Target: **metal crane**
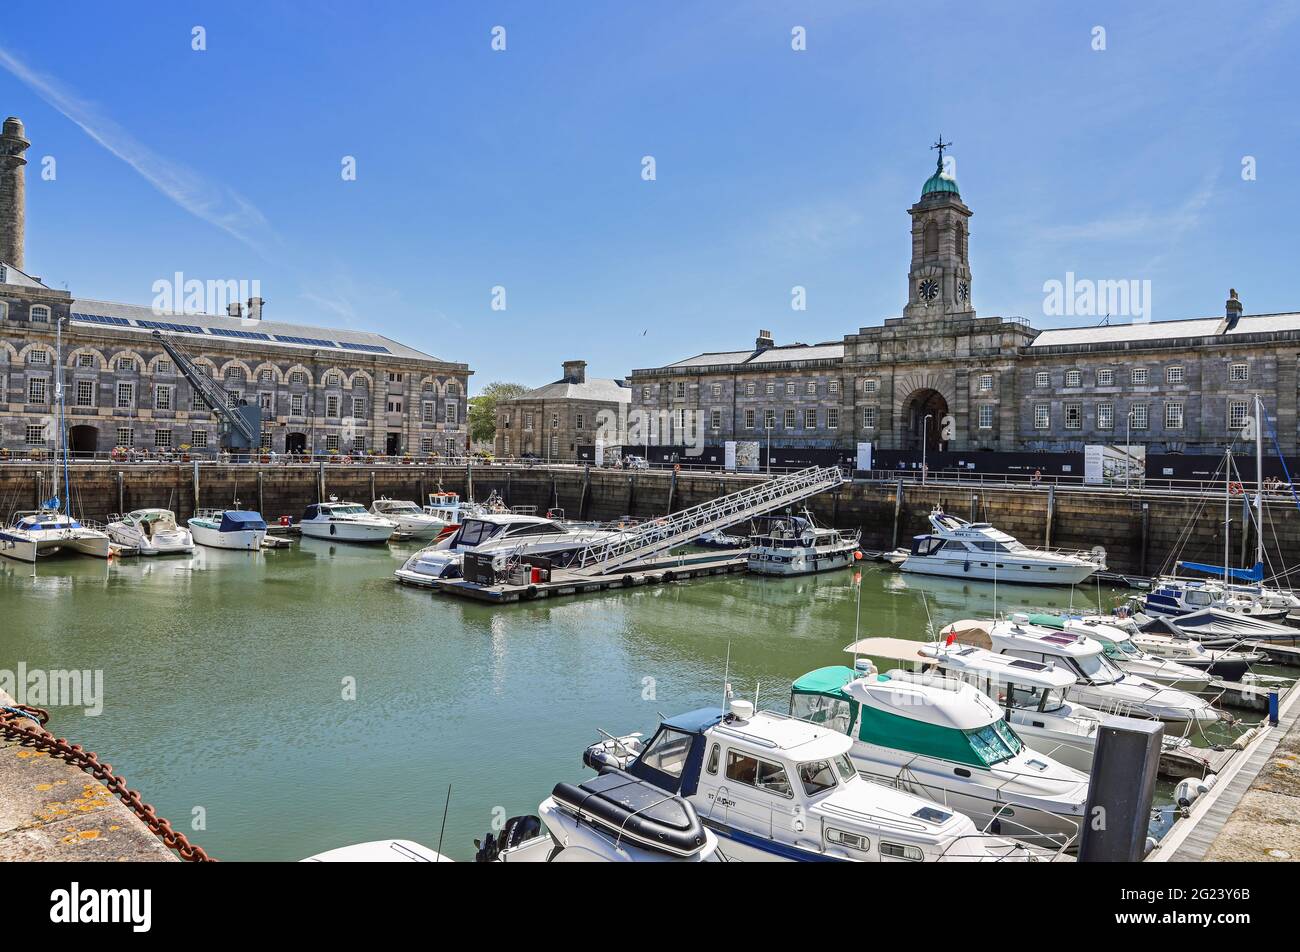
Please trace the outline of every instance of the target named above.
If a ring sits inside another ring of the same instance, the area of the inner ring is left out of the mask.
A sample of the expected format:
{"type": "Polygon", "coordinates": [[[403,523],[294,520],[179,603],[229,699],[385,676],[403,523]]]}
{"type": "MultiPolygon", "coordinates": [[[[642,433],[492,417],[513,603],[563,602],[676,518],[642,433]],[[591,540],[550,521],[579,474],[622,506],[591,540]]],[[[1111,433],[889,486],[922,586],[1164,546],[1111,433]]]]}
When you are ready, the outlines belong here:
{"type": "Polygon", "coordinates": [[[233,395],[208,375],[199,370],[194,360],[178,339],[154,329],[152,335],[166,352],[196,393],[218,418],[219,447],[226,452],[256,453],[261,447],[262,412],[259,405],[249,403],[241,397],[236,404],[233,395]]]}

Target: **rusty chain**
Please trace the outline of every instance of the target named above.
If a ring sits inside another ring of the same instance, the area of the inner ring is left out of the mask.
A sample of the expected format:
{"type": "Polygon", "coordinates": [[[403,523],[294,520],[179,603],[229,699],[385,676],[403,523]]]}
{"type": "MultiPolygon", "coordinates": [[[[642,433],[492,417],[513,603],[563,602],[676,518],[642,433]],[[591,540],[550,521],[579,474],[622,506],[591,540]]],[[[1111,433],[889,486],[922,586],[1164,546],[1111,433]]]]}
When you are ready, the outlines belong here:
{"type": "Polygon", "coordinates": [[[190,842],[183,832],[174,830],[168,819],[158,816],[153,806],[143,801],[139,792],[128,788],[124,779],[113,772],[111,764],[102,763],[94,752],[55,736],[44,727],[50,717],[47,711],[27,705],[0,708],[0,729],[7,738],[14,739],[23,745],[42,750],[94,776],[144,823],[150,831],[184,860],[194,862],[217,862],[203,848],[190,842]]]}

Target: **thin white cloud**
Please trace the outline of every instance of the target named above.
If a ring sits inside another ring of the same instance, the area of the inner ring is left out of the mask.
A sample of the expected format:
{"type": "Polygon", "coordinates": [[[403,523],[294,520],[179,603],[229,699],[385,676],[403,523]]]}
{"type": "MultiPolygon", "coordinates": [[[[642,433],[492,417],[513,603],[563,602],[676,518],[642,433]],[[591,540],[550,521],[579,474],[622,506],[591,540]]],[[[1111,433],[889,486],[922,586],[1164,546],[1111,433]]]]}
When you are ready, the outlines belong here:
{"type": "Polygon", "coordinates": [[[167,198],[192,215],[221,229],[266,257],[279,240],[266,218],[252,203],[228,187],[208,180],[200,174],[153,151],[90,103],[49,76],[36,72],[4,48],[0,48],[0,65],[85,132],[91,138],[131,167],[167,198]]]}

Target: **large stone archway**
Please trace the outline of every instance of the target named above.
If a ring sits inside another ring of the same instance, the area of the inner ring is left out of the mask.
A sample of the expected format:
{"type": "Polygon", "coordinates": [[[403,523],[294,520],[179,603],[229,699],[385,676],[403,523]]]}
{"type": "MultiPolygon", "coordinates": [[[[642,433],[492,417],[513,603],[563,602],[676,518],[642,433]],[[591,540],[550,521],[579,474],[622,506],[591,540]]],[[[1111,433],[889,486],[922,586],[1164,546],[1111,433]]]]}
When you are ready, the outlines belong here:
{"type": "Polygon", "coordinates": [[[68,446],[70,454],[77,457],[91,457],[97,452],[99,440],[99,430],[97,426],[86,424],[70,426],[68,433],[68,446]]]}
{"type": "Polygon", "coordinates": [[[903,401],[900,431],[902,448],[919,452],[924,446],[929,453],[939,452],[944,448],[943,431],[945,418],[950,415],[949,405],[945,396],[938,390],[931,388],[922,388],[914,391],[903,401]]]}

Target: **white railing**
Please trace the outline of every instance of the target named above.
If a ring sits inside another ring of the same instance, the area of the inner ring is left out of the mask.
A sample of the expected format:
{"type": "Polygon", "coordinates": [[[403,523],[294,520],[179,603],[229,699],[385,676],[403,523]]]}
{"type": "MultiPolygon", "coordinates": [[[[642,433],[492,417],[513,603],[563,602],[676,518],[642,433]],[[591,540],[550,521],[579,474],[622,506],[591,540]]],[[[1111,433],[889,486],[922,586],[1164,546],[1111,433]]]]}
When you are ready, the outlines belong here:
{"type": "Polygon", "coordinates": [[[635,527],[620,533],[616,538],[589,544],[573,562],[573,571],[583,574],[601,574],[693,540],[700,535],[797,502],[843,484],[844,476],[838,467],[814,467],[781,477],[635,527]]]}

